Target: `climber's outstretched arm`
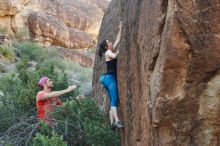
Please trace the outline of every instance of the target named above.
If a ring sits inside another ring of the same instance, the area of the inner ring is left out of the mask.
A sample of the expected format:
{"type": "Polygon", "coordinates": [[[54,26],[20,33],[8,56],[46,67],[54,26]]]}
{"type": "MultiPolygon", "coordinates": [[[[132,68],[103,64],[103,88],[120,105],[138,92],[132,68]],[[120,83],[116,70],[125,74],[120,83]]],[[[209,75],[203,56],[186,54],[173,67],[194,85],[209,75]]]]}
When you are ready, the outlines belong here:
{"type": "Polygon", "coordinates": [[[117,46],[121,39],[122,27],[122,20],[119,25],[119,31],[115,42],[113,46],[113,50],[115,50],[117,46]]]}

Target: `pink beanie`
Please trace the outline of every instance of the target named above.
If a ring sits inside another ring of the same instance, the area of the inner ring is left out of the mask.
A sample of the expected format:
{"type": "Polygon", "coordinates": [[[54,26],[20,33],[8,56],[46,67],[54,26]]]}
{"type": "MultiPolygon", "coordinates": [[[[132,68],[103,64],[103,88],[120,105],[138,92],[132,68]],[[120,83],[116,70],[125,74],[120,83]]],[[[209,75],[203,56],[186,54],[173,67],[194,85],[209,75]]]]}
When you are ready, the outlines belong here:
{"type": "Polygon", "coordinates": [[[39,87],[43,88],[43,86],[44,86],[46,82],[49,78],[45,76],[46,77],[43,77],[39,80],[38,85],[39,87]]]}

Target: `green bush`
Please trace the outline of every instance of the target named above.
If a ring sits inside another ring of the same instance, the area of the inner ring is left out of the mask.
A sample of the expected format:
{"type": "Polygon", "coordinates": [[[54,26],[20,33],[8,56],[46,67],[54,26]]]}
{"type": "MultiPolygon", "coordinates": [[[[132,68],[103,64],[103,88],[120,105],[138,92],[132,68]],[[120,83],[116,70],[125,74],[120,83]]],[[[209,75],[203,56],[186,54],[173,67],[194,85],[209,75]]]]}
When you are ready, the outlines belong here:
{"type": "Polygon", "coordinates": [[[12,146],[12,144],[7,144],[3,141],[0,141],[0,145],[3,145],[4,143],[4,146],[12,146]]]}
{"type": "Polygon", "coordinates": [[[13,60],[14,59],[14,55],[13,51],[9,48],[4,46],[0,46],[0,54],[2,54],[5,58],[9,60],[13,60]]]}
{"type": "Polygon", "coordinates": [[[33,60],[39,62],[37,63],[42,63],[44,61],[49,59],[50,60],[55,58],[59,58],[58,57],[57,51],[53,48],[45,48],[35,43],[27,41],[27,42],[22,43],[21,47],[21,51],[22,57],[26,56],[30,59],[28,60],[33,60]]]}
{"type": "Polygon", "coordinates": [[[1,28],[0,26],[0,34],[6,34],[7,32],[7,28],[1,28]]]}
{"type": "Polygon", "coordinates": [[[81,94],[85,94],[92,90],[92,68],[87,68],[83,67],[76,63],[72,63],[71,61],[64,61],[66,60],[62,61],[62,62],[64,65],[65,71],[69,77],[77,81],[80,81],[76,84],[80,84],[81,85],[79,89],[79,93],[81,94]],[[74,75],[73,77],[73,73],[74,71],[74,75]]]}
{"type": "MultiPolygon", "coordinates": [[[[69,101],[65,102],[63,106],[56,109],[53,114],[56,119],[56,123],[54,127],[52,128],[47,125],[40,123],[40,131],[37,133],[48,137],[47,139],[48,139],[53,136],[54,131],[58,134],[63,136],[68,145],[95,145],[116,146],[120,145],[120,137],[119,132],[113,132],[110,128],[110,127],[107,123],[105,114],[101,111],[99,109],[95,102],[91,99],[90,98],[80,99],[79,101],[70,99],[69,101]]],[[[46,143],[42,142],[39,144],[43,145],[46,143]]]]}
{"type": "Polygon", "coordinates": [[[52,137],[49,138],[48,136],[42,135],[39,133],[37,133],[33,140],[33,146],[67,146],[67,143],[63,141],[63,137],[58,135],[54,133],[53,132],[52,137]]]}
{"type": "Polygon", "coordinates": [[[83,82],[91,82],[92,80],[92,68],[87,68],[83,67],[76,63],[72,63],[71,61],[64,61],[66,60],[62,61],[62,63],[63,63],[65,67],[67,72],[74,72],[75,76],[76,74],[77,79],[83,82]]]}
{"type": "Polygon", "coordinates": [[[95,102],[91,99],[90,98],[86,98],[78,101],[75,100],[67,102],[55,112],[55,116],[58,124],[57,129],[59,129],[60,134],[64,135],[65,139],[68,143],[70,145],[98,145],[113,146],[120,145],[120,137],[118,132],[113,132],[110,128],[110,127],[107,123],[105,114],[101,111],[99,109],[95,102]]]}
{"type": "Polygon", "coordinates": [[[38,45],[30,42],[26,42],[22,44],[21,51],[22,57],[27,56],[29,56],[27,57],[31,60],[35,60],[38,54],[39,56],[40,54],[41,47],[38,45]]]}
{"type": "Polygon", "coordinates": [[[5,65],[0,64],[0,73],[5,73],[6,71],[5,67],[3,66],[5,65]]]}

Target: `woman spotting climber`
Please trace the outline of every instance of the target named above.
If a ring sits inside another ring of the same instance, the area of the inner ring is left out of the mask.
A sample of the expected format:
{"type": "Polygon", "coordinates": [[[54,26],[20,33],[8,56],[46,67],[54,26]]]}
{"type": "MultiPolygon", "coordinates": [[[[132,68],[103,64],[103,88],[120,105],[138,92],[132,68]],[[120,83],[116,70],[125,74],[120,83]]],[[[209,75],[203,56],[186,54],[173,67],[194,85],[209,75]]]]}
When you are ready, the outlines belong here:
{"type": "Polygon", "coordinates": [[[99,49],[98,53],[101,58],[103,55],[104,54],[107,67],[107,72],[104,74],[100,76],[100,81],[104,86],[108,93],[110,100],[111,104],[110,113],[109,112],[110,116],[111,126],[113,130],[117,128],[123,128],[123,124],[122,123],[119,119],[118,117],[117,110],[119,98],[118,94],[117,81],[117,56],[119,52],[120,51],[115,52],[117,46],[120,41],[121,37],[122,26],[122,22],[120,22],[119,29],[119,31],[115,42],[114,45],[108,40],[103,40],[103,42],[99,45],[99,49]]]}

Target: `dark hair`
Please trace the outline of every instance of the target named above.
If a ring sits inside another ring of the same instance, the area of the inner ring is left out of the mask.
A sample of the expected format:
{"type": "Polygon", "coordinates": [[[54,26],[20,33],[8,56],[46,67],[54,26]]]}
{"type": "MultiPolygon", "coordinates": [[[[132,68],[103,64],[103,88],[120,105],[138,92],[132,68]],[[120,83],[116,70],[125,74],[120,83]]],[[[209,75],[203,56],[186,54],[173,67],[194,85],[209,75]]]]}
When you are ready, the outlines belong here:
{"type": "Polygon", "coordinates": [[[107,41],[105,40],[104,39],[100,45],[99,44],[99,49],[98,54],[100,57],[100,59],[103,55],[103,53],[104,53],[108,50],[106,49],[107,45],[107,41]]]}

